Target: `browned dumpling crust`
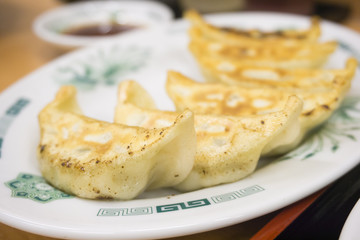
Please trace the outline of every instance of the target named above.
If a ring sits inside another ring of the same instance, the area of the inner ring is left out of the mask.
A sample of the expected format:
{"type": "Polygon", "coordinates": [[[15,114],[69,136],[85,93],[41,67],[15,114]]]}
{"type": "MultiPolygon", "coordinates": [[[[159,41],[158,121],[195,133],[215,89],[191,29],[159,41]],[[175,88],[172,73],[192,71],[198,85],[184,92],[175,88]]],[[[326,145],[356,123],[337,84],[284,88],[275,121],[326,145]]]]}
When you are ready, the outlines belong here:
{"type": "Polygon", "coordinates": [[[228,85],[220,83],[203,83],[197,82],[177,72],[169,71],[166,88],[168,94],[174,103],[178,111],[188,108],[198,114],[210,114],[232,116],[248,116],[261,115],[273,112],[279,111],[291,95],[296,95],[303,101],[304,105],[299,118],[301,129],[301,137],[298,141],[302,140],[308,132],[326,121],[339,106],[351,85],[351,78],[347,78],[346,81],[335,81],[331,88],[304,90],[297,88],[282,88],[260,87],[247,87],[236,85],[228,85]]]}
{"type": "Polygon", "coordinates": [[[232,45],[254,44],[261,45],[265,44],[269,45],[276,44],[291,45],[299,43],[309,43],[318,41],[321,34],[320,19],[316,17],[311,18],[310,28],[302,30],[283,30],[268,32],[260,31],[256,29],[248,30],[244,30],[221,26],[214,25],[206,21],[199,13],[194,10],[190,10],[185,13],[185,18],[189,20],[192,28],[197,29],[203,37],[210,40],[219,41],[232,45]]]}
{"type": "Polygon", "coordinates": [[[194,127],[193,113],[187,110],[177,115],[169,126],[163,128],[149,129],[105,122],[83,116],[76,101],[76,88],[69,86],[65,86],[60,89],[54,100],[45,107],[39,114],[39,121],[41,133],[38,151],[39,166],[43,176],[49,183],[62,190],[80,197],[92,199],[108,198],[125,200],[134,198],[147,189],[173,186],[178,184],[186,178],[193,166],[196,149],[196,135],[194,127]]]}
{"type": "Polygon", "coordinates": [[[289,88],[305,90],[323,90],[330,89],[337,85],[346,84],[352,79],[355,73],[357,65],[357,60],[353,58],[349,58],[347,61],[344,69],[285,69],[268,67],[252,66],[246,66],[226,60],[222,60],[207,58],[199,58],[199,64],[207,82],[213,82],[224,83],[230,85],[238,85],[248,87],[260,87],[283,88],[289,88]]]}
{"type": "MultiPolygon", "coordinates": [[[[290,96],[283,106],[277,112],[248,117],[218,116],[210,114],[195,114],[195,129],[197,137],[195,161],[192,170],[186,179],[174,188],[183,191],[188,191],[236,181],[249,175],[254,171],[261,155],[291,145],[299,137],[300,131],[299,117],[302,107],[302,102],[297,96],[290,96]]],[[[150,95],[137,83],[133,81],[126,81],[119,84],[118,99],[115,114],[115,122],[128,125],[144,127],[149,129],[169,126],[179,113],[153,109],[154,103],[150,95]],[[139,94],[148,100],[140,102],[131,97],[139,94]]]]}
{"type": "Polygon", "coordinates": [[[283,30],[272,32],[264,32],[257,30],[250,30],[248,31],[225,28],[207,23],[197,12],[189,11],[185,15],[191,24],[189,31],[189,50],[199,62],[203,58],[214,58],[220,60],[228,60],[242,66],[248,66],[269,67],[286,69],[307,68],[315,68],[320,67],[327,61],[329,57],[337,48],[337,41],[319,42],[320,30],[320,26],[319,19],[315,18],[312,19],[310,28],[306,30],[283,30]]]}

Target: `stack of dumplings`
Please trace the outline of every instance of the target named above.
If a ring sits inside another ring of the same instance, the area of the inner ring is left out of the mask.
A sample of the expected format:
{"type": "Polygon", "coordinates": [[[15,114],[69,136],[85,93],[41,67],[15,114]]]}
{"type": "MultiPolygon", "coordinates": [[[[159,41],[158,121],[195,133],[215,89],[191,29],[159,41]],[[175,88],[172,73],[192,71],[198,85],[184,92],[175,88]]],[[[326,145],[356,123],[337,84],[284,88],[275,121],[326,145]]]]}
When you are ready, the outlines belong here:
{"type": "Polygon", "coordinates": [[[84,198],[95,199],[120,199],[124,200],[133,199],[147,189],[151,189],[163,187],[170,187],[178,184],[186,178],[193,166],[196,149],[196,139],[193,113],[187,110],[177,115],[167,127],[150,129],[100,121],[84,116],[81,112],[76,100],[76,89],[71,86],[65,86],[59,90],[54,100],[45,107],[39,114],[40,133],[40,143],[38,147],[38,160],[43,177],[54,186],[64,191],[84,198]]]}
{"type": "MultiPolygon", "coordinates": [[[[229,61],[236,66],[250,66],[278,68],[284,69],[313,68],[321,67],[327,60],[330,55],[336,50],[337,44],[335,41],[320,43],[318,40],[320,36],[320,26],[319,19],[315,18],[312,19],[312,25],[310,29],[306,31],[296,30],[283,30],[272,32],[262,32],[258,30],[252,30],[246,31],[230,28],[222,28],[208,24],[196,11],[188,11],[185,16],[191,23],[189,31],[190,42],[189,49],[198,60],[209,59],[223,60],[225,62],[229,61]]],[[[222,68],[226,68],[225,64],[222,68]]]]}
{"type": "Polygon", "coordinates": [[[286,153],[299,145],[309,132],[326,121],[340,105],[344,97],[350,88],[352,79],[355,73],[357,65],[356,59],[350,58],[346,61],[344,69],[323,69],[322,67],[336,49],[337,45],[336,41],[320,42],[321,31],[319,18],[313,17],[311,21],[311,27],[306,30],[281,30],[273,32],[262,32],[258,30],[241,30],[216,26],[207,22],[195,11],[188,11],[185,15],[191,24],[189,31],[189,48],[197,62],[206,82],[204,83],[197,82],[178,72],[170,71],[166,85],[167,93],[173,101],[178,111],[189,108],[196,113],[232,116],[255,116],[279,111],[290,96],[295,95],[303,101],[303,108],[299,117],[300,132],[295,140],[291,144],[266,152],[266,155],[277,155],[286,153]]]}
{"type": "Polygon", "coordinates": [[[325,69],[321,68],[336,48],[336,42],[318,42],[321,33],[319,19],[313,17],[309,30],[288,30],[272,32],[248,31],[217,27],[208,23],[196,11],[188,11],[185,16],[191,23],[189,48],[207,82],[197,82],[181,73],[169,70],[165,88],[177,111],[163,111],[157,108],[152,96],[137,82],[130,80],[119,83],[114,123],[96,120],[83,115],[76,101],[76,89],[71,86],[62,86],[54,99],[39,113],[40,141],[37,151],[40,169],[45,179],[54,186],[70,194],[89,199],[116,199],[127,200],[135,198],[148,189],[171,187],[181,191],[190,191],[237,181],[253,173],[261,157],[283,154],[297,147],[312,130],[324,123],[339,106],[350,87],[358,62],[352,58],[348,59],[343,69],[325,69]]]}
{"type": "MultiPolygon", "coordinates": [[[[193,168],[190,173],[184,181],[174,187],[179,190],[184,191],[188,191],[236,181],[248,175],[253,172],[261,155],[265,152],[273,150],[291,143],[299,132],[299,126],[298,121],[302,106],[302,102],[297,96],[289,96],[280,110],[276,112],[254,116],[230,116],[210,114],[195,114],[194,123],[197,140],[193,168]]],[[[154,102],[151,97],[140,85],[133,81],[125,81],[119,85],[118,96],[118,100],[115,113],[115,122],[127,125],[141,127],[150,129],[155,128],[169,127],[179,114],[175,112],[162,111],[153,108],[154,102]],[[147,101],[139,102],[131,96],[140,95],[144,97],[147,101]]]]}

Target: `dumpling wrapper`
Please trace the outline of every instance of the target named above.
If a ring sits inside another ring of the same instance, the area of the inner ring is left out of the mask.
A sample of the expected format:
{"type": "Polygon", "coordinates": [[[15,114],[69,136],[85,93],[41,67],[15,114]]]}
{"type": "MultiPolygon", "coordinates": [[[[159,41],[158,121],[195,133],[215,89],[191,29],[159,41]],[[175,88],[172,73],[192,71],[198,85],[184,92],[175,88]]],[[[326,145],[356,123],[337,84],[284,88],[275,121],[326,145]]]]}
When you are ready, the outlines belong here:
{"type": "Polygon", "coordinates": [[[293,145],[290,145],[286,148],[280,149],[270,154],[281,154],[290,150],[299,144],[301,141],[311,130],[325,122],[339,106],[351,85],[351,77],[344,82],[338,81],[333,82],[333,88],[326,90],[308,90],[294,89],[263,87],[253,87],[233,86],[220,83],[199,83],[177,72],[169,71],[166,85],[166,89],[168,94],[174,103],[178,111],[188,108],[195,112],[195,114],[209,114],[233,116],[244,116],[261,115],[273,112],[279,111],[291,95],[296,95],[305,102],[299,119],[301,127],[301,133],[293,145]]]}
{"type": "Polygon", "coordinates": [[[105,122],[83,116],[76,100],[76,88],[69,86],[64,86],[58,92],[54,100],[45,107],[39,114],[39,121],[41,133],[41,137],[38,149],[38,160],[43,177],[54,186],[64,191],[83,198],[96,199],[108,198],[125,200],[134,198],[145,190],[176,185],[185,179],[192,169],[196,150],[196,136],[194,127],[193,112],[186,110],[178,115],[167,128],[147,129],[105,122]]]}
{"type": "Polygon", "coordinates": [[[311,17],[311,24],[309,28],[304,30],[283,30],[271,32],[266,32],[254,29],[250,30],[244,30],[226,27],[217,26],[206,21],[199,13],[194,10],[190,10],[185,13],[185,18],[189,20],[193,29],[197,29],[200,33],[202,38],[221,42],[232,45],[238,45],[251,44],[260,46],[264,44],[271,45],[275,44],[290,45],[309,42],[316,42],[320,36],[321,30],[319,18],[315,17],[311,17]]]}
{"type": "Polygon", "coordinates": [[[317,18],[312,18],[312,27],[308,30],[284,30],[272,32],[264,32],[256,30],[237,30],[229,28],[223,28],[212,25],[208,23],[195,11],[190,11],[185,14],[192,24],[189,30],[190,43],[188,47],[198,61],[202,58],[214,58],[224,60],[236,61],[238,65],[247,66],[251,66],[272,67],[288,69],[303,68],[314,68],[322,66],[328,58],[336,49],[337,45],[337,41],[332,41],[321,43],[317,41],[320,34],[320,24],[317,18]]]}
{"type": "MultiPolygon", "coordinates": [[[[300,126],[298,120],[302,107],[302,101],[295,96],[291,96],[285,104],[282,109],[277,112],[251,117],[236,117],[195,114],[195,126],[197,137],[197,148],[194,165],[192,170],[187,178],[174,188],[183,191],[189,191],[198,189],[236,181],[250,175],[255,169],[262,153],[271,151],[285,146],[292,143],[300,132],[300,126]]],[[[118,92],[118,100],[116,108],[114,121],[120,123],[128,125],[140,126],[145,128],[164,127],[168,126],[173,122],[178,113],[167,111],[161,111],[153,108],[155,105],[153,99],[139,84],[134,81],[124,81],[119,85],[118,92]],[[140,101],[132,96],[141,96],[145,101],[140,101]]]]}
{"type": "Polygon", "coordinates": [[[261,87],[284,88],[298,88],[303,90],[318,89],[330,89],[334,87],[335,80],[339,84],[342,82],[349,82],[349,79],[352,79],[355,73],[357,65],[357,60],[351,57],[347,60],[345,69],[295,69],[291,70],[267,67],[245,66],[230,61],[207,58],[198,58],[200,67],[207,82],[220,82],[231,85],[238,85],[248,87],[261,87]]]}
{"type": "MultiPolygon", "coordinates": [[[[337,43],[333,41],[322,43],[305,43],[288,46],[282,46],[278,44],[267,46],[264,44],[260,46],[247,45],[239,46],[233,46],[224,44],[224,43],[201,39],[191,35],[191,40],[189,44],[189,49],[193,55],[199,62],[201,58],[212,58],[220,60],[227,60],[243,66],[252,66],[280,68],[286,69],[307,68],[315,68],[320,67],[327,61],[329,57],[337,48],[337,43]]],[[[194,31],[189,34],[195,35],[194,31]]]]}

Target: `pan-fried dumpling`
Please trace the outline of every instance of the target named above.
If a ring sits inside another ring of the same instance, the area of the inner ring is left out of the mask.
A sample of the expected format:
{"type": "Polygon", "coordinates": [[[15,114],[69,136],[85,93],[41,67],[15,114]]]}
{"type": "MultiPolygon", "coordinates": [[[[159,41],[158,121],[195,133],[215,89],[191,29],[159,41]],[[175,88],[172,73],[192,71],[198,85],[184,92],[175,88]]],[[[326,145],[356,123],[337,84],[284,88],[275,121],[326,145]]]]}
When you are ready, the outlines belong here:
{"type": "MultiPolygon", "coordinates": [[[[174,187],[182,191],[188,191],[236,181],[247,176],[253,172],[257,164],[261,154],[291,144],[299,137],[300,129],[298,119],[302,106],[301,100],[295,96],[291,96],[282,109],[276,112],[267,114],[249,117],[236,117],[195,114],[195,126],[197,137],[196,152],[194,166],[187,178],[181,183],[174,187]]],[[[138,126],[150,129],[169,126],[173,122],[177,115],[175,112],[163,111],[153,109],[154,104],[150,96],[140,85],[133,81],[126,81],[119,84],[118,99],[115,114],[115,122],[130,125],[138,126]],[[140,95],[149,101],[139,101],[131,97],[135,95],[140,95]]]]}
{"type": "MultiPolygon", "coordinates": [[[[304,136],[312,129],[321,124],[328,119],[334,110],[337,109],[350,86],[351,78],[346,82],[334,82],[333,88],[326,90],[322,89],[318,90],[284,89],[270,88],[262,87],[254,88],[238,86],[232,86],[220,83],[199,83],[192,80],[177,72],[169,71],[166,86],[167,93],[173,101],[178,111],[189,108],[196,113],[235,116],[244,116],[259,115],[280,110],[290,95],[297,95],[305,103],[301,114],[299,118],[301,126],[301,135],[304,136]]],[[[283,149],[276,153],[282,153],[290,149],[283,149]]],[[[298,144],[294,142],[294,147],[298,144]]]]}
{"type": "Polygon", "coordinates": [[[254,29],[252,30],[243,30],[226,27],[221,27],[213,25],[205,21],[200,14],[193,10],[190,10],[185,13],[185,17],[191,22],[191,27],[198,30],[200,33],[202,38],[222,42],[228,44],[234,45],[253,44],[262,45],[265,43],[269,45],[276,44],[280,44],[289,45],[296,44],[300,42],[316,42],[321,34],[320,23],[318,17],[313,17],[311,20],[311,25],[309,29],[303,30],[283,30],[271,32],[265,32],[254,29]]]}
{"type": "Polygon", "coordinates": [[[147,188],[153,188],[173,186],[178,184],[186,178],[192,168],[196,149],[196,137],[192,112],[187,110],[175,117],[170,125],[164,128],[147,129],[105,122],[83,116],[76,102],[76,88],[69,86],[65,86],[60,89],[54,100],[40,112],[39,117],[41,136],[38,152],[39,165],[44,178],[57,188],[80,197],[93,199],[98,198],[131,199],[136,197],[147,188]]]}
{"type": "Polygon", "coordinates": [[[215,58],[221,60],[225,60],[236,61],[238,65],[247,66],[251,66],[272,67],[289,69],[302,68],[313,68],[320,67],[336,49],[337,45],[336,41],[331,41],[323,43],[317,41],[320,34],[320,27],[318,19],[313,18],[313,27],[307,31],[293,30],[287,30],[272,32],[262,32],[257,30],[245,31],[216,27],[205,22],[200,15],[193,11],[189,11],[186,15],[192,24],[189,30],[189,35],[190,39],[189,48],[196,59],[203,58],[215,58]]]}
{"type": "Polygon", "coordinates": [[[330,89],[334,87],[334,81],[339,83],[344,82],[348,82],[352,79],[357,67],[357,61],[353,58],[348,59],[345,69],[296,69],[290,70],[267,67],[255,67],[257,66],[247,67],[234,62],[201,57],[199,60],[200,67],[206,80],[209,82],[220,82],[231,85],[236,85],[254,87],[290,88],[311,89],[330,89]]]}
{"type": "Polygon", "coordinates": [[[305,43],[288,46],[275,45],[271,46],[262,45],[258,46],[248,45],[237,46],[227,45],[220,42],[211,41],[192,37],[192,39],[189,44],[189,49],[196,59],[203,58],[213,58],[221,60],[228,60],[234,62],[239,65],[249,66],[273,67],[286,69],[305,68],[314,68],[322,66],[327,61],[329,57],[336,49],[337,43],[333,41],[322,43],[305,43]]]}

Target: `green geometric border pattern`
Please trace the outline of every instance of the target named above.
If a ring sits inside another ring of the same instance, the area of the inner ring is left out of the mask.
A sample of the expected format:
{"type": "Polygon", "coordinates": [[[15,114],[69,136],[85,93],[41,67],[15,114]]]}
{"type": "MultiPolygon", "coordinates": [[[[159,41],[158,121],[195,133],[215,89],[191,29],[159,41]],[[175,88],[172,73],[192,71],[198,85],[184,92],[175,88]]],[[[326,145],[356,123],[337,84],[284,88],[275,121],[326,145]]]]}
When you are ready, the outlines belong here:
{"type": "Polygon", "coordinates": [[[104,208],[100,209],[97,215],[98,216],[131,216],[144,215],[153,214],[153,208],[151,207],[140,207],[136,208],[104,208]]]}
{"type": "Polygon", "coordinates": [[[73,196],[65,193],[51,186],[46,182],[44,178],[31,174],[24,173],[20,173],[16,179],[6,182],[5,185],[12,190],[11,196],[14,197],[29,199],[42,203],[46,203],[54,200],[61,199],[73,198],[73,196]]]}
{"type": "Polygon", "coordinates": [[[102,208],[98,211],[97,216],[113,216],[111,217],[127,216],[148,215],[156,213],[162,213],[178,211],[194,208],[208,206],[213,204],[217,204],[226,202],[234,200],[254,194],[266,190],[257,184],[253,186],[249,187],[232,192],[227,193],[210,197],[211,198],[205,198],[193,200],[185,202],[181,202],[170,204],[163,205],[159,205],[154,207],[149,206],[145,207],[131,208],[102,208]]]}
{"type": "MultiPolygon", "coordinates": [[[[266,190],[258,185],[253,186],[235,191],[213,196],[209,198],[205,198],[163,205],[159,205],[154,207],[150,206],[131,208],[102,208],[98,211],[97,216],[127,216],[146,215],[156,213],[162,213],[183,210],[200,207],[227,202],[251,195],[266,190]]],[[[43,177],[42,177],[27,173],[20,173],[16,178],[5,183],[6,186],[11,189],[12,193],[11,196],[13,197],[29,199],[42,203],[47,203],[59,199],[64,199],[75,198],[73,196],[63,192],[49,185],[43,177]]]]}

